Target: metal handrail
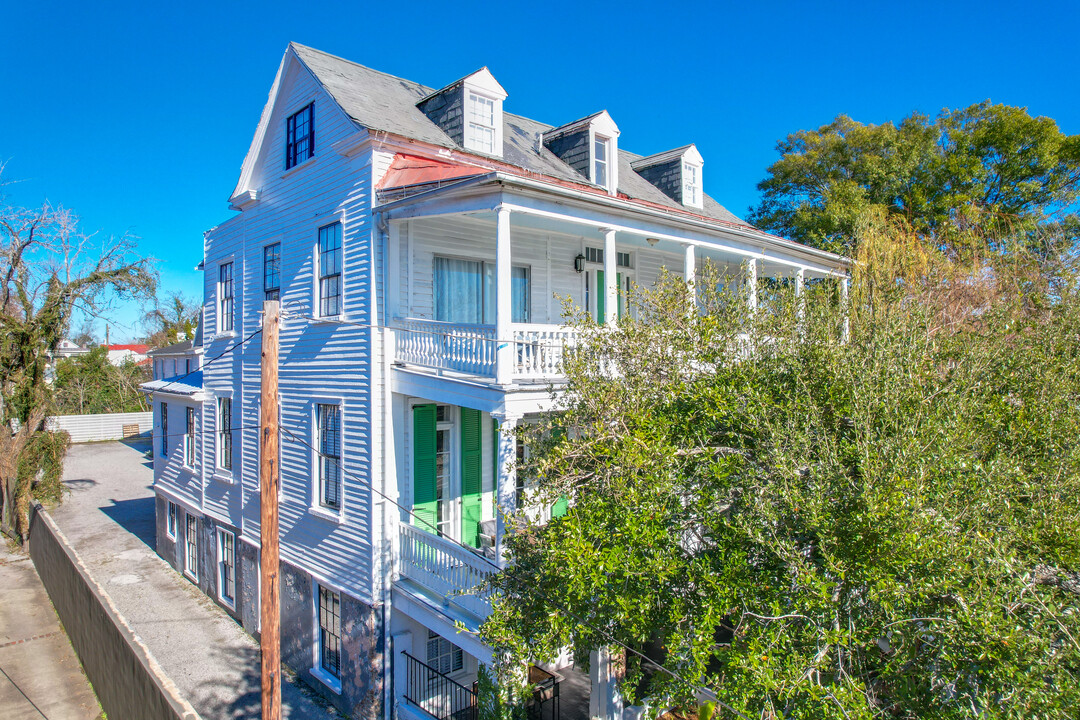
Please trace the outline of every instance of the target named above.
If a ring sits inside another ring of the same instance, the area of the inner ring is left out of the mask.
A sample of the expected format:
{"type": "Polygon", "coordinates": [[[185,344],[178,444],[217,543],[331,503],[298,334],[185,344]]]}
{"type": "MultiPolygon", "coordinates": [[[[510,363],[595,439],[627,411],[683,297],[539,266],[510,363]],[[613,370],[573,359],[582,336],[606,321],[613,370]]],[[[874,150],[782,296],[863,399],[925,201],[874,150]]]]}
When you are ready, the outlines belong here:
{"type": "Polygon", "coordinates": [[[408,662],[408,666],[404,698],[415,706],[423,710],[436,720],[478,720],[477,694],[473,690],[458,683],[449,677],[416,658],[406,651],[402,651],[408,662]]]}

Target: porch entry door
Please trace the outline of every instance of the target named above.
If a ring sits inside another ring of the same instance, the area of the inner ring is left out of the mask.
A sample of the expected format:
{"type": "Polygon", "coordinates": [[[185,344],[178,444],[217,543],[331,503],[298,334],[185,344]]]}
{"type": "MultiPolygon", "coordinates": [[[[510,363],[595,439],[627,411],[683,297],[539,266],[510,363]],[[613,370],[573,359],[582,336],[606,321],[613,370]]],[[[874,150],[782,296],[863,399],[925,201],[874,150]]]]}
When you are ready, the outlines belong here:
{"type": "MultiPolygon", "coordinates": [[[[586,301],[593,319],[599,324],[605,323],[606,304],[607,296],[606,297],[605,270],[596,269],[586,272],[586,301]]],[[[623,316],[625,303],[624,297],[624,276],[620,271],[616,276],[617,300],[617,318],[621,320],[623,316]]]]}
{"type": "Polygon", "coordinates": [[[482,463],[481,412],[473,409],[458,408],[458,444],[453,443],[453,433],[445,419],[454,408],[432,404],[420,404],[413,407],[413,448],[414,462],[413,485],[413,523],[427,531],[460,541],[472,547],[479,547],[479,534],[482,515],[482,463]],[[440,422],[440,409],[445,420],[440,422]]]}

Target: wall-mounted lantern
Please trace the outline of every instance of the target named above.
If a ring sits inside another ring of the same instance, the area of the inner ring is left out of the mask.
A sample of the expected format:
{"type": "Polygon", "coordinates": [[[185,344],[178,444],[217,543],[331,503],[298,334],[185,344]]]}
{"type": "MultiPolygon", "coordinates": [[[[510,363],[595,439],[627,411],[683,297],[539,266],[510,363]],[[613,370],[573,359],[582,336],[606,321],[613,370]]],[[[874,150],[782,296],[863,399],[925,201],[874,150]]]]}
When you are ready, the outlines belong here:
{"type": "Polygon", "coordinates": [[[585,256],[579,253],[574,259],[574,269],[579,273],[583,272],[585,267],[585,256]]]}

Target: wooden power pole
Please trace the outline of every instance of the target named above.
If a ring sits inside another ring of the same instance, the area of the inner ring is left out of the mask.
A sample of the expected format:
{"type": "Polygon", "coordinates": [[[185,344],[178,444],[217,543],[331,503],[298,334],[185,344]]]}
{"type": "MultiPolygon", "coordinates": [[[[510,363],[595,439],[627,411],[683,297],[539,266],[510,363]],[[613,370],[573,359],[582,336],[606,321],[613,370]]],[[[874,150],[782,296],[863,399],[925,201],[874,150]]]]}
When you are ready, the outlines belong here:
{"type": "Polygon", "coordinates": [[[265,301],[262,328],[260,429],[260,503],[261,553],[260,557],[261,587],[260,599],[262,720],[281,720],[281,671],[278,504],[280,476],[279,470],[278,365],[280,310],[279,301],[265,301]]]}

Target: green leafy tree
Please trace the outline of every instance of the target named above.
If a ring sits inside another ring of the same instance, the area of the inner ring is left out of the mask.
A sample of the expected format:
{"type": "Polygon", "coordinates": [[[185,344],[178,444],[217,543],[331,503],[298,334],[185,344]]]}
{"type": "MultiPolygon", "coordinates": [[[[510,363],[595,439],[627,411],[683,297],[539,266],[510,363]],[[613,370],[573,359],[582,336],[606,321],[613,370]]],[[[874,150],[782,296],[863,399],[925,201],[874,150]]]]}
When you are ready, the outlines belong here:
{"type": "Polygon", "coordinates": [[[848,314],[850,342],[843,342],[844,311],[832,282],[809,285],[803,310],[784,284],[772,284],[754,313],[706,266],[697,277],[699,313],[687,313],[686,290],[676,279],[637,295],[638,318],[625,318],[615,332],[579,324],[588,339],[566,361],[569,383],[560,416],[523,434],[530,452],[518,471],[536,485],[540,505],[569,499],[569,511],[544,525],[517,513],[507,542],[512,563],[493,581],[502,596],[480,633],[506,663],[550,660],[568,646],[582,662],[591,648],[630,646],[651,660],[626,652],[622,691],[629,701],[689,711],[714,693],[716,717],[825,718],[1072,718],[1080,704],[1080,396],[1080,299],[1075,275],[1052,293],[1040,260],[1005,238],[981,248],[970,238],[963,256],[943,256],[906,223],[881,216],[863,225],[848,314]]]}
{"type": "Polygon", "coordinates": [[[750,210],[749,220],[764,229],[813,246],[850,254],[859,230],[859,221],[871,207],[905,218],[916,232],[948,242],[948,234],[958,225],[957,208],[975,208],[983,212],[978,217],[1009,217],[1011,222],[1037,225],[1070,214],[1080,191],[1080,135],[1066,136],[1051,118],[1030,116],[1024,108],[984,102],[956,111],[945,110],[935,118],[915,113],[898,124],[865,125],[842,115],[820,129],[793,133],[776,145],[781,157],[768,168],[768,177],[758,184],[762,201],[750,210]]]}
{"type": "Polygon", "coordinates": [[[180,341],[181,336],[191,340],[201,317],[201,304],[179,292],[169,292],[163,299],[155,297],[153,301],[153,308],[144,315],[143,322],[151,330],[151,334],[147,337],[147,343],[152,347],[163,347],[180,341]]]}
{"type": "Polygon", "coordinates": [[[56,412],[60,414],[81,414],[138,412],[148,410],[146,398],[138,389],[140,384],[151,379],[148,365],[140,367],[129,358],[117,367],[108,360],[107,348],[100,346],[94,348],[87,354],[59,360],[56,364],[53,386],[56,412]]]}
{"type": "Polygon", "coordinates": [[[69,328],[71,316],[76,309],[95,315],[108,307],[109,301],[126,297],[147,297],[156,283],[147,259],[137,257],[133,238],[125,237],[97,241],[79,231],[76,217],[69,211],[46,204],[36,210],[10,206],[0,196],[0,425],[0,494],[3,531],[26,538],[30,495],[37,482],[59,479],[57,451],[67,444],[42,439],[45,418],[52,408],[52,392],[46,377],[46,365],[69,328]]]}

